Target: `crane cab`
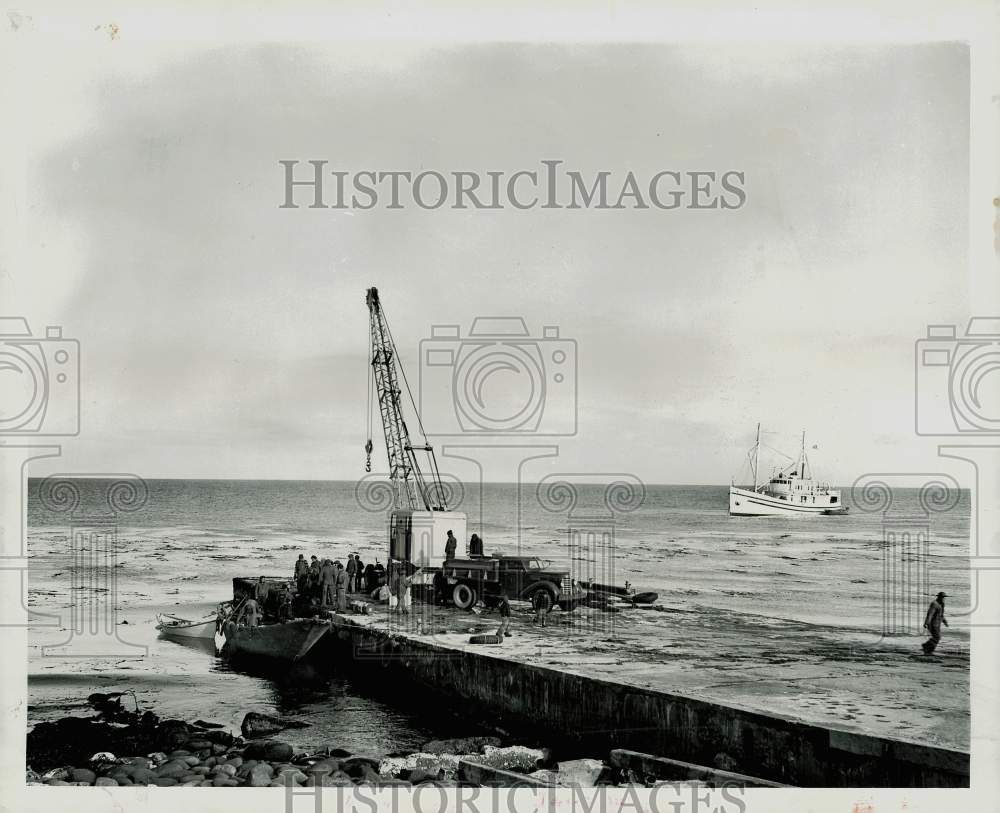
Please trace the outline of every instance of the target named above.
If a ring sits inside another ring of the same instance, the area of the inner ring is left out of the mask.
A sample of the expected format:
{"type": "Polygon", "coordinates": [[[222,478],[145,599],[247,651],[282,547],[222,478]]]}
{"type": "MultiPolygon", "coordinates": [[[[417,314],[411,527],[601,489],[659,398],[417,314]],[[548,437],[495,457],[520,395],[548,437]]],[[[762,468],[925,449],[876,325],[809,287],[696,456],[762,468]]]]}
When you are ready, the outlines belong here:
{"type": "Polygon", "coordinates": [[[410,563],[416,567],[438,566],[444,560],[447,533],[450,529],[461,545],[467,540],[467,515],[463,512],[408,509],[396,509],[391,513],[389,531],[389,556],[393,559],[410,563]]]}

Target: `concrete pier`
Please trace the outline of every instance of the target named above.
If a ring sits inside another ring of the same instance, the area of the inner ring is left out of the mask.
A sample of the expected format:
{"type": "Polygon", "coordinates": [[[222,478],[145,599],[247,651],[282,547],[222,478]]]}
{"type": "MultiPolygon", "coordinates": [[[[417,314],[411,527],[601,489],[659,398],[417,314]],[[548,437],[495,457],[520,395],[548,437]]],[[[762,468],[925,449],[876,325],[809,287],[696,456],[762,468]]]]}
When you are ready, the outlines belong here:
{"type": "MultiPolygon", "coordinates": [[[[575,742],[593,756],[606,755],[610,748],[625,748],[785,784],[804,786],[969,786],[969,749],[932,742],[934,737],[904,738],[888,732],[907,730],[891,722],[880,730],[852,713],[839,724],[809,712],[810,706],[794,695],[824,682],[801,656],[805,639],[823,632],[788,629],[782,637],[789,651],[783,666],[770,665],[769,681],[726,673],[731,687],[719,686],[720,670],[698,659],[662,658],[672,648],[656,635],[656,649],[643,652],[636,639],[652,640],[642,626],[657,621],[655,612],[633,610],[616,619],[611,635],[592,627],[602,619],[588,610],[554,616],[544,629],[528,624],[527,614],[515,612],[515,635],[499,647],[468,644],[469,634],[495,629],[495,618],[417,604],[408,618],[373,606],[371,614],[336,615],[333,657],[349,659],[351,668],[406,698],[408,692],[427,691],[463,704],[473,713],[485,712],[501,726],[550,732],[554,738],[575,742]]],[[[913,683],[917,699],[920,674],[932,682],[944,674],[939,663],[919,663],[883,644],[880,649],[899,659],[890,670],[877,663],[885,693],[913,683]]],[[[876,681],[861,682],[839,663],[851,707],[880,717],[876,681]]],[[[923,713],[918,704],[908,730],[921,713],[927,717],[927,730],[961,738],[961,725],[941,725],[952,717],[923,713]]],[[[961,675],[955,672],[955,716],[961,721],[961,675]]],[[[761,637],[741,642],[752,651],[761,647],[761,637]]]]}

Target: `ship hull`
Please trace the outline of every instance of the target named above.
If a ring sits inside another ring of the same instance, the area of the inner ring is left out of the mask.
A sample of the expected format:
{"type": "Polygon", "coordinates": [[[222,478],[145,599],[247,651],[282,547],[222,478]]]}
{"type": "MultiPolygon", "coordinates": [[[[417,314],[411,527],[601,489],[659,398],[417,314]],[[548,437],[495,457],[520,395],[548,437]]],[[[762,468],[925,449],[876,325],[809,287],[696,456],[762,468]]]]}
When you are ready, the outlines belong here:
{"type": "Polygon", "coordinates": [[[831,504],[827,502],[820,504],[798,504],[762,493],[747,489],[730,487],[729,512],[731,516],[785,516],[796,517],[842,515],[848,513],[848,508],[840,504],[831,504]]]}
{"type": "Polygon", "coordinates": [[[221,648],[224,655],[231,658],[244,657],[266,658],[291,662],[296,662],[305,658],[320,640],[328,633],[332,626],[330,620],[304,619],[297,619],[290,621],[253,627],[236,626],[233,622],[228,622],[223,631],[225,641],[221,648]]]}

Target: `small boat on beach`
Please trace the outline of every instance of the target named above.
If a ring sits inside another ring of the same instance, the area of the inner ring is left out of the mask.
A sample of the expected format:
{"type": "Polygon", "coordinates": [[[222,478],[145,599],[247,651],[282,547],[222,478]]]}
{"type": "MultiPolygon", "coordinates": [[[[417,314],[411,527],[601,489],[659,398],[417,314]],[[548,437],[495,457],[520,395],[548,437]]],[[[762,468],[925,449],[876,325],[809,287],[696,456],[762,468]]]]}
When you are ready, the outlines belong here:
{"type": "Polygon", "coordinates": [[[847,514],[849,509],[842,503],[840,491],[813,479],[805,448],[805,435],[803,431],[800,453],[798,459],[776,471],[765,484],[758,485],[758,467],[760,443],[760,425],[758,423],[756,441],[750,455],[750,461],[753,478],[753,487],[741,487],[732,482],[729,492],[729,515],[734,516],[795,516],[840,515],[847,514]]]}
{"type": "Polygon", "coordinates": [[[194,620],[185,619],[165,613],[161,613],[156,616],[158,622],[156,628],[166,638],[201,639],[213,639],[216,631],[216,618],[214,614],[210,617],[194,620]]]}
{"type": "Polygon", "coordinates": [[[651,604],[658,600],[658,593],[651,591],[638,591],[627,582],[624,587],[584,580],[579,584],[594,597],[609,599],[614,598],[634,604],[651,604]]]}

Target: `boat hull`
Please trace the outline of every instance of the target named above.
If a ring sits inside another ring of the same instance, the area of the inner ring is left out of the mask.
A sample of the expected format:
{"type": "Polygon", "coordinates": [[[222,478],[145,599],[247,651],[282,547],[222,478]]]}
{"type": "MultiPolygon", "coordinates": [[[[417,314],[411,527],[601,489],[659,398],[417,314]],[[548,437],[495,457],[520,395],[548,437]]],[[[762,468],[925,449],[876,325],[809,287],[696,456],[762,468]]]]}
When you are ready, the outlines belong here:
{"type": "Polygon", "coordinates": [[[220,650],[228,657],[256,657],[295,662],[302,660],[330,630],[332,626],[330,620],[308,619],[297,619],[290,621],[253,627],[238,626],[231,622],[226,623],[223,632],[225,639],[220,650]]]}
{"type": "Polygon", "coordinates": [[[216,630],[216,622],[214,618],[206,621],[192,622],[173,621],[169,619],[160,618],[157,629],[161,635],[168,638],[187,639],[205,639],[210,640],[214,638],[216,630]]]}
{"type": "Polygon", "coordinates": [[[848,508],[842,505],[818,504],[798,504],[752,490],[730,487],[729,513],[733,516],[785,516],[796,517],[840,515],[848,513],[848,508]]]}

